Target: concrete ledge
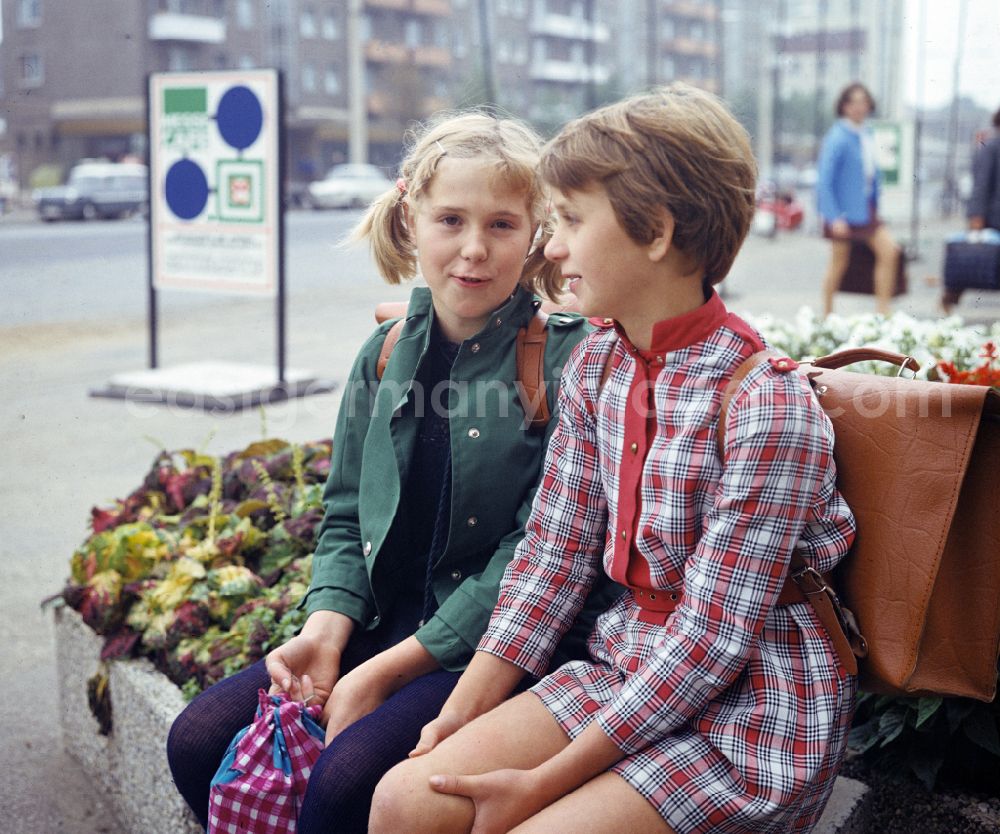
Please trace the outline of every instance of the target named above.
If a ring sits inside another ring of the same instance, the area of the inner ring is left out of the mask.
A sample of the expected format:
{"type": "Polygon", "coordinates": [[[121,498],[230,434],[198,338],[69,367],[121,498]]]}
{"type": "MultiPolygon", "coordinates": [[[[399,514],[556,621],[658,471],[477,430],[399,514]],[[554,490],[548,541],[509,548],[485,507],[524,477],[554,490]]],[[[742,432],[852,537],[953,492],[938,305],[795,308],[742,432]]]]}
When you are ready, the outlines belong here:
{"type": "Polygon", "coordinates": [[[813,830],[813,834],[867,834],[864,824],[866,803],[869,799],[869,787],[860,781],[841,776],[837,778],[830,799],[818,824],[813,830]]]}
{"type": "MultiPolygon", "coordinates": [[[[55,609],[57,666],[59,680],[60,721],[67,751],[81,763],[93,781],[102,788],[121,825],[121,831],[140,834],[198,834],[202,831],[172,783],[165,755],[166,738],[172,722],[186,704],[179,689],[146,660],[110,661],[109,666],[112,730],[107,736],[101,735],[99,725],[88,703],[87,682],[99,669],[102,640],[82,620],[77,611],[64,607],[55,609]]],[[[864,805],[869,788],[856,780],[838,777],[826,811],[812,834],[863,834],[864,805]]]]}
{"type": "Polygon", "coordinates": [[[143,834],[196,834],[202,831],[173,784],[166,759],[165,746],[170,724],[186,704],[179,689],[145,660],[111,661],[109,669],[112,729],[107,736],[101,735],[99,725],[88,703],[87,682],[99,669],[102,640],[84,623],[77,612],[65,607],[55,610],[55,627],[60,719],[66,751],[78,760],[94,783],[100,786],[120,825],[120,831],[143,834]]]}

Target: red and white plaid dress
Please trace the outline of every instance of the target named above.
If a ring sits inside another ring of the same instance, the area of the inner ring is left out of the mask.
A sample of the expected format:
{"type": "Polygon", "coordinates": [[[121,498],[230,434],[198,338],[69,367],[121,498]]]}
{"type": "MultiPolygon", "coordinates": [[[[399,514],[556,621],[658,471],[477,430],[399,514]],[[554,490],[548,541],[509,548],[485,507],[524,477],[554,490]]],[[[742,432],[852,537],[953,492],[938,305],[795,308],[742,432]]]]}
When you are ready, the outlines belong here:
{"type": "Polygon", "coordinates": [[[651,351],[637,351],[622,334],[609,329],[592,335],[577,347],[561,378],[559,425],[548,448],[544,474],[523,541],[508,568],[496,610],[479,647],[540,676],[562,632],[573,619],[598,569],[631,587],[598,621],[590,640],[591,662],[571,661],[533,688],[572,739],[594,719],[626,755],[613,769],[647,798],[678,834],[701,832],[782,832],[811,830],[823,810],[842,757],[854,705],[856,680],[841,667],[823,627],[807,602],[775,607],[794,546],[802,547],[811,566],[827,572],[847,553],[855,532],[852,514],[835,487],[832,426],[801,376],[765,362],[746,377],[729,406],[723,467],[716,447],[722,391],[739,363],[763,346],[761,337],[714,296],[698,310],[655,326],[651,351]],[[673,613],[650,611],[672,596],[677,600],[673,613]],[[601,381],[610,351],[613,371],[602,389],[601,381]],[[659,602],[635,603],[640,588],[659,602]]]}

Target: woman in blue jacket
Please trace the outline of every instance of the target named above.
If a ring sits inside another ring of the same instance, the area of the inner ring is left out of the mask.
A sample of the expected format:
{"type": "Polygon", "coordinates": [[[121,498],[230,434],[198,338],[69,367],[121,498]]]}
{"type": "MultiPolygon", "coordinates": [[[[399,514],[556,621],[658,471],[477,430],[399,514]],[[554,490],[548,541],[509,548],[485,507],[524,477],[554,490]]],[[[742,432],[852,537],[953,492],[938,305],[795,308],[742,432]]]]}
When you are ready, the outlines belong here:
{"type": "Polygon", "coordinates": [[[870,129],[864,124],[875,108],[875,101],[866,86],[853,82],[842,91],[835,106],[838,119],[824,138],[818,166],[818,208],[823,221],[823,235],[831,241],[831,259],[824,279],[823,292],[824,315],[832,312],[834,296],[846,271],[853,241],[862,242],[871,249],[875,257],[874,287],[878,312],[887,315],[891,312],[891,300],[899,253],[898,247],[891,234],[878,218],[880,175],[876,162],[874,141],[870,129]]]}

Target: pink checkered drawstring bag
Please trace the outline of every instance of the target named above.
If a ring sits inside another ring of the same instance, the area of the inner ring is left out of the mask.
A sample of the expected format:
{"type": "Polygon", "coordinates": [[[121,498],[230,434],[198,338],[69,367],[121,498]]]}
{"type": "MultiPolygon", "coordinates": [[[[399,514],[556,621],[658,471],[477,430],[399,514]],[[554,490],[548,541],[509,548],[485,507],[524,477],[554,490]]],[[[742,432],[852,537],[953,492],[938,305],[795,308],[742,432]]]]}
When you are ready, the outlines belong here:
{"type": "Polygon", "coordinates": [[[299,808],[312,769],[324,746],[325,732],[316,721],[321,713],[320,705],[305,707],[302,702],[290,701],[285,693],[271,696],[262,688],[259,692],[259,705],[255,721],[235,735],[212,781],[210,791],[208,834],[291,834],[296,831],[299,808]]]}

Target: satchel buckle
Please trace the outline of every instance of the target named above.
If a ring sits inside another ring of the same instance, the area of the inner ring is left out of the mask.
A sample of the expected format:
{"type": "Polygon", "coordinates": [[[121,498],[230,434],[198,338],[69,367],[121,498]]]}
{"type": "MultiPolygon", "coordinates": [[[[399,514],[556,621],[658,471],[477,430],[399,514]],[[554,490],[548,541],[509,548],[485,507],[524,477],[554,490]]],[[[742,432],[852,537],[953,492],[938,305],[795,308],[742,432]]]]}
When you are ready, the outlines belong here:
{"type": "Polygon", "coordinates": [[[811,566],[806,566],[790,574],[793,580],[803,593],[808,596],[823,594],[828,598],[842,631],[847,638],[852,652],[856,657],[862,658],[867,656],[868,652],[867,641],[861,632],[856,618],[852,611],[843,605],[835,591],[826,581],[821,573],[811,566]]]}
{"type": "Polygon", "coordinates": [[[916,371],[912,370],[908,367],[912,361],[913,364],[917,361],[908,355],[899,367],[895,377],[902,378],[905,372],[909,370],[911,374],[909,379],[916,379],[916,371]]]}
{"type": "Polygon", "coordinates": [[[828,591],[832,592],[821,573],[811,566],[806,566],[792,573],[792,579],[804,594],[809,595],[823,593],[828,591]]]}

